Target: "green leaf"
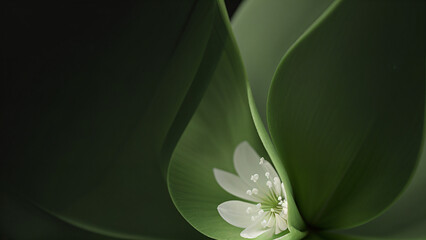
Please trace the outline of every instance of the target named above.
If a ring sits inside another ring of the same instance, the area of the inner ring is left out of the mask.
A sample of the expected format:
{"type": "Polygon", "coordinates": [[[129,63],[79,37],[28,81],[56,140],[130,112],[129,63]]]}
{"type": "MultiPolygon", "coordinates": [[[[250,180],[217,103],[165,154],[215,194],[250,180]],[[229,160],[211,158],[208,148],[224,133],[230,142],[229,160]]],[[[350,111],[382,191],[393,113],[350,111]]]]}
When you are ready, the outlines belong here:
{"type": "MultiPolygon", "coordinates": [[[[407,238],[395,237],[384,238],[372,237],[358,236],[354,235],[350,235],[338,234],[330,232],[318,232],[320,233],[315,233],[307,236],[304,240],[385,240],[389,239],[396,240],[407,240],[407,238]]],[[[410,238],[410,240],[424,240],[424,238],[410,238]]]]}
{"type": "Polygon", "coordinates": [[[328,239],[319,236],[319,235],[314,234],[310,234],[308,235],[304,238],[302,239],[305,240],[326,240],[328,239]]]}
{"type": "Polygon", "coordinates": [[[367,239],[349,236],[341,235],[326,233],[312,233],[310,234],[304,238],[302,239],[305,240],[379,240],[377,239],[367,239]]]}
{"type": "Polygon", "coordinates": [[[333,0],[246,0],[240,6],[232,19],[232,25],[235,36],[243,61],[252,90],[254,99],[261,118],[266,125],[266,102],[268,92],[273,75],[280,61],[288,49],[321,14],[333,0]]]}
{"type": "Polygon", "coordinates": [[[181,138],[172,156],[169,167],[168,178],[169,190],[176,207],[188,222],[199,231],[211,238],[220,239],[241,239],[240,234],[243,229],[232,226],[221,218],[217,210],[218,205],[229,200],[238,199],[221,188],[217,183],[213,173],[213,167],[235,173],[233,165],[233,154],[237,145],[244,141],[248,141],[253,148],[262,156],[268,158],[256,131],[249,109],[244,69],[232,35],[223,4],[220,2],[223,17],[217,19],[218,23],[215,27],[219,38],[225,42],[225,49],[221,53],[221,58],[210,85],[197,110],[181,138]]]}
{"type": "MultiPolygon", "coordinates": [[[[293,190],[286,171],[282,163],[266,129],[265,128],[257,110],[253,96],[251,90],[250,86],[247,82],[247,92],[249,101],[249,105],[253,120],[259,136],[279,175],[285,187],[287,194],[287,200],[289,208],[288,213],[289,218],[288,221],[290,231],[299,232],[299,231],[303,232],[306,230],[306,226],[301,216],[293,197],[293,190]]],[[[303,233],[298,234],[293,234],[296,236],[303,235],[303,233]]]]}
{"type": "Polygon", "coordinates": [[[426,142],[423,142],[422,153],[421,159],[414,176],[409,185],[400,198],[382,215],[372,221],[357,228],[344,231],[349,234],[380,238],[387,238],[391,239],[396,238],[407,239],[426,238],[426,208],[425,204],[426,200],[426,193],[424,189],[426,189],[426,142]]]}
{"type": "Polygon", "coordinates": [[[378,239],[366,238],[354,236],[350,236],[332,233],[326,232],[319,232],[317,233],[312,233],[302,239],[304,240],[380,240],[378,239]]]}
{"type": "MultiPolygon", "coordinates": [[[[266,104],[267,94],[273,74],[281,58],[288,49],[300,35],[304,32],[332,1],[328,0],[315,1],[311,0],[261,0],[250,0],[244,2],[233,18],[232,24],[238,46],[240,48],[243,62],[246,67],[249,82],[252,87],[248,86],[250,107],[256,127],[264,145],[270,157],[286,186],[288,192],[292,191],[287,175],[267,132],[263,124],[266,123],[266,104]],[[258,109],[260,109],[260,114],[258,114],[258,109]]],[[[305,230],[305,225],[290,194],[288,200],[291,207],[289,209],[289,221],[292,226],[300,230],[305,230]]]]}
{"type": "MultiPolygon", "coordinates": [[[[3,88],[4,98],[2,123],[2,134],[7,140],[4,149],[2,163],[2,180],[7,187],[6,191],[16,193],[24,199],[41,207],[53,218],[60,216],[78,227],[141,237],[200,239],[201,235],[185,222],[171,201],[164,176],[173,147],[196,108],[210,80],[223,48],[223,42],[216,34],[214,23],[220,14],[215,1],[182,1],[176,2],[164,0],[126,3],[80,4],[59,2],[52,6],[21,6],[17,4],[7,5],[6,17],[11,22],[5,29],[6,50],[4,56],[6,60],[3,88]]],[[[34,221],[21,221],[20,229],[31,228],[34,221]]],[[[60,235],[60,229],[52,222],[52,232],[60,235]]],[[[5,232],[6,236],[15,239],[15,232],[5,232]]],[[[46,235],[45,238],[63,238],[56,235],[46,235]]],[[[2,210],[8,206],[1,205],[2,210]]]]}
{"type": "Polygon", "coordinates": [[[425,96],[425,67],[424,63],[425,37],[425,26],[423,4],[415,1],[343,1],[335,2],[315,25],[307,32],[285,56],[273,80],[268,101],[268,122],[272,139],[288,173],[293,188],[295,200],[303,217],[312,228],[345,228],[363,223],[378,215],[392,203],[406,184],[416,166],[422,134],[425,96]]]}

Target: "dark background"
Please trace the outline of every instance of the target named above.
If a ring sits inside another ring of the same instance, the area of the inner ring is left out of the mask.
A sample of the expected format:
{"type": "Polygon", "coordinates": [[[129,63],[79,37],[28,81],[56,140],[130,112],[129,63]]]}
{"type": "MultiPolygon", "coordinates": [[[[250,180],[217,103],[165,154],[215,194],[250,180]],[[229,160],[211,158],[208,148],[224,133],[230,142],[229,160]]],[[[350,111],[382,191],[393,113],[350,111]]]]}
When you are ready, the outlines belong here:
{"type": "Polygon", "coordinates": [[[229,16],[232,17],[232,16],[235,12],[237,9],[239,5],[242,1],[240,0],[226,0],[225,2],[227,7],[229,16]]]}

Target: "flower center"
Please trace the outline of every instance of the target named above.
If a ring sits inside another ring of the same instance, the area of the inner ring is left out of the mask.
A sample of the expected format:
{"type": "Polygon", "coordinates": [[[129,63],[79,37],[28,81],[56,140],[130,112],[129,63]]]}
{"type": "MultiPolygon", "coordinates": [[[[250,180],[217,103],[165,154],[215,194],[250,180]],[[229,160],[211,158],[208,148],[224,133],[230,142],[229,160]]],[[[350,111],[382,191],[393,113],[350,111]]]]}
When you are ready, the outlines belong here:
{"type": "MultiPolygon", "coordinates": [[[[250,180],[260,188],[256,188],[248,189],[245,193],[250,196],[255,196],[259,194],[259,189],[268,189],[264,191],[263,197],[260,197],[255,209],[248,207],[246,211],[251,217],[251,221],[256,221],[260,217],[264,218],[265,215],[270,217],[275,218],[281,217],[287,219],[288,209],[288,205],[286,199],[280,194],[284,193],[283,185],[281,181],[278,177],[271,178],[271,174],[265,169],[265,174],[261,177],[265,179],[260,179],[259,173],[255,173],[250,176],[250,180]],[[267,186],[259,186],[259,182],[262,180],[266,180],[262,182],[267,186]]],[[[265,219],[260,223],[264,228],[271,227],[269,222],[265,219]]],[[[259,164],[263,167],[265,161],[264,158],[261,158],[259,164]]]]}
{"type": "Polygon", "coordinates": [[[279,234],[288,229],[288,207],[286,199],[287,197],[284,186],[278,174],[272,165],[266,160],[260,157],[247,142],[242,142],[236,148],[234,154],[234,165],[238,176],[218,169],[213,169],[215,177],[220,186],[230,193],[249,202],[237,200],[226,201],[218,206],[218,212],[223,219],[235,227],[245,228],[239,235],[244,238],[253,239],[261,235],[268,239],[275,235],[279,234]]]}

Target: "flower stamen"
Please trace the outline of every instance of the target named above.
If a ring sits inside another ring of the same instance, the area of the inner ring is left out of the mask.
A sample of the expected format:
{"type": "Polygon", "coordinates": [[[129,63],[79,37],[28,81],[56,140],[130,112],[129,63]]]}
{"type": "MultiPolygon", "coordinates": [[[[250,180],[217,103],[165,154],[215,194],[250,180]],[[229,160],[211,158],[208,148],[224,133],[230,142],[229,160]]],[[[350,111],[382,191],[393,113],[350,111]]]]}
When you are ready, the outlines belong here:
{"type": "Polygon", "coordinates": [[[234,155],[234,165],[240,177],[230,178],[231,173],[224,174],[219,170],[214,170],[216,179],[223,188],[232,194],[236,196],[251,202],[256,201],[256,204],[235,200],[222,203],[218,208],[219,214],[229,223],[237,227],[246,228],[240,235],[245,238],[255,238],[263,234],[279,234],[287,229],[288,213],[288,208],[284,186],[272,165],[262,157],[261,159],[254,150],[246,142],[242,142],[237,148],[234,155]],[[259,159],[259,162],[253,161],[253,159],[259,159]],[[263,227],[262,231],[255,230],[263,227]],[[240,186],[248,188],[239,189],[240,186]]]}
{"type": "Polygon", "coordinates": [[[253,174],[255,175],[251,175],[251,180],[256,183],[259,178],[259,175],[257,174],[253,174]]]}

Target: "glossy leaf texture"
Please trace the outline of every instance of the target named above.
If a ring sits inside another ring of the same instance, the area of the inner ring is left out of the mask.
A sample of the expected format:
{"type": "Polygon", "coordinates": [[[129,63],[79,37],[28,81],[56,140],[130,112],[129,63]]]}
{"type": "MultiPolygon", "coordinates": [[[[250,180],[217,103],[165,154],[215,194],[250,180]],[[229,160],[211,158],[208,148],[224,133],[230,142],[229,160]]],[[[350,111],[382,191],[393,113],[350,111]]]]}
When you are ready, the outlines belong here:
{"type": "Polygon", "coordinates": [[[217,184],[213,171],[213,167],[234,173],[233,160],[234,151],[237,145],[244,141],[248,141],[251,146],[262,156],[269,160],[259,138],[251,117],[246,89],[246,80],[243,66],[231,32],[230,27],[223,4],[220,2],[223,12],[222,24],[217,26],[217,31],[221,33],[220,37],[226,44],[219,63],[208,88],[199,106],[178,143],[169,165],[168,178],[169,190],[176,207],[188,222],[199,231],[209,237],[216,239],[244,239],[239,235],[243,229],[235,227],[226,222],[219,214],[217,208],[222,203],[229,200],[237,200],[238,198],[229,194],[217,184]]]}
{"type": "Polygon", "coordinates": [[[423,4],[417,1],[342,1],[335,2],[319,20],[286,54],[274,77],[268,99],[268,122],[272,139],[287,171],[293,188],[294,198],[305,221],[312,229],[327,229],[346,228],[365,223],[383,212],[401,192],[415,169],[417,163],[422,136],[425,94],[425,26],[423,4]]]}
{"type": "Polygon", "coordinates": [[[266,125],[266,104],[268,91],[275,71],[280,61],[286,52],[290,47],[327,8],[334,0],[246,0],[240,6],[232,19],[232,24],[233,30],[243,61],[256,105],[262,120],[266,125]]]}
{"type": "MultiPolygon", "coordinates": [[[[173,205],[168,192],[164,174],[173,146],[188,122],[210,80],[224,46],[222,40],[218,38],[214,25],[220,13],[215,1],[162,1],[108,2],[101,4],[89,1],[82,3],[61,2],[51,5],[21,5],[17,3],[7,3],[5,12],[8,23],[4,31],[5,41],[4,57],[6,61],[2,91],[2,135],[5,139],[2,152],[1,178],[6,192],[22,201],[11,202],[18,209],[26,204],[39,207],[37,211],[28,211],[28,222],[18,218],[5,219],[2,234],[8,238],[16,238],[14,229],[27,230],[29,235],[34,231],[45,239],[68,237],[68,231],[61,232],[61,224],[65,222],[82,229],[79,240],[98,234],[105,236],[131,236],[142,239],[151,238],[170,238],[201,239],[201,235],[185,222],[173,205]],[[35,229],[30,217],[37,218],[40,211],[49,216],[45,227],[35,229]],[[87,229],[93,231],[88,237],[84,235],[87,229]],[[5,228],[6,223],[15,228],[5,228]]],[[[2,210],[8,206],[2,203],[2,210]]]]}

